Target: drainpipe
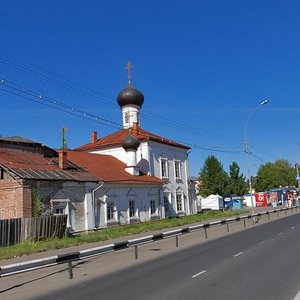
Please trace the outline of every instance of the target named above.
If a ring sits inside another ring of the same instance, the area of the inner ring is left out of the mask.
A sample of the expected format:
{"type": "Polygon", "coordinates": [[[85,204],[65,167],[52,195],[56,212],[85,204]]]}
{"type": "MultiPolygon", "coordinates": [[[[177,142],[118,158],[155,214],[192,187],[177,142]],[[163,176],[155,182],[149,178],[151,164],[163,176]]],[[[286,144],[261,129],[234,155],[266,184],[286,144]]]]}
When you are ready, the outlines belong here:
{"type": "Polygon", "coordinates": [[[104,182],[103,181],[99,181],[99,186],[97,187],[93,190],[92,191],[92,206],[94,217],[94,229],[95,227],[95,192],[99,189],[104,185],[104,182]]]}

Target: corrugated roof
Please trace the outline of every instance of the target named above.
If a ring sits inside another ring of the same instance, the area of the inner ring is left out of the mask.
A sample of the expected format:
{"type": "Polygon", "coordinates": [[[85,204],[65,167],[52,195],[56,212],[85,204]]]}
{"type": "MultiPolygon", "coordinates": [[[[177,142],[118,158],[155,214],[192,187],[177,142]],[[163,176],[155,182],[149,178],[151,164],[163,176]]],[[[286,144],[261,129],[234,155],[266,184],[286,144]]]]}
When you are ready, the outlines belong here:
{"type": "Polygon", "coordinates": [[[107,155],[92,154],[78,151],[67,151],[67,169],[63,170],[58,165],[58,157],[46,158],[42,155],[37,153],[7,148],[8,149],[0,149],[0,165],[19,178],[25,179],[44,180],[57,180],[80,181],[84,182],[88,181],[92,181],[96,182],[100,180],[106,182],[122,184],[139,184],[162,185],[163,181],[156,177],[144,175],[136,176],[129,174],[125,169],[126,165],[114,157],[107,155]]]}
{"type": "Polygon", "coordinates": [[[184,145],[162,137],[145,130],[141,128],[135,131],[128,129],[122,129],[115,132],[107,136],[97,140],[97,142],[84,145],[77,148],[74,150],[84,151],[100,149],[107,148],[113,146],[120,146],[130,131],[133,136],[137,138],[138,140],[143,141],[148,139],[160,143],[165,144],[176,147],[186,149],[190,149],[190,147],[184,145]]]}
{"type": "Polygon", "coordinates": [[[13,136],[11,137],[0,137],[0,141],[6,141],[22,143],[36,144],[40,145],[42,144],[35,141],[19,136],[13,136]]]}
{"type": "Polygon", "coordinates": [[[19,150],[7,148],[8,149],[0,149],[0,165],[5,169],[9,170],[13,174],[18,177],[24,179],[47,180],[55,180],[88,181],[98,181],[98,178],[80,168],[81,167],[74,168],[74,167],[70,170],[63,170],[58,166],[57,162],[57,158],[52,159],[46,158],[42,155],[38,153],[19,150]]]}

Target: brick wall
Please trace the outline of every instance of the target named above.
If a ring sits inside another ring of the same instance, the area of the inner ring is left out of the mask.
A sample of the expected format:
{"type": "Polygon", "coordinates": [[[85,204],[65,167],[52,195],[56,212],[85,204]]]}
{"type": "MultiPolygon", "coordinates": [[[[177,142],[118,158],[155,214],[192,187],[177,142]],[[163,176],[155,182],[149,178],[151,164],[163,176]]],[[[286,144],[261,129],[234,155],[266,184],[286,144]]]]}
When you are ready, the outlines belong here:
{"type": "Polygon", "coordinates": [[[4,181],[0,180],[0,219],[16,218],[23,217],[31,217],[31,192],[29,187],[23,187],[23,181],[4,181]]]}

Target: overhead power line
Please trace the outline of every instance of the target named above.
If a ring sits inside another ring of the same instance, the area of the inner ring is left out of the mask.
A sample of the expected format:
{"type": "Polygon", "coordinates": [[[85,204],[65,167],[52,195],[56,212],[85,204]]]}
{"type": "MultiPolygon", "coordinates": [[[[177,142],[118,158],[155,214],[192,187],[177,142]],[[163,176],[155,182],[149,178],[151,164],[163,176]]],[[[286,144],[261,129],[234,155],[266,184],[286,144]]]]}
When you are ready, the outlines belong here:
{"type": "Polygon", "coordinates": [[[112,121],[90,113],[84,111],[73,106],[67,105],[62,102],[52,98],[45,96],[41,94],[28,89],[11,81],[0,79],[0,89],[6,92],[23,98],[42,105],[64,112],[95,122],[100,123],[104,125],[120,129],[123,127],[119,124],[112,121]]]}
{"type": "MultiPolygon", "coordinates": [[[[0,53],[15,60],[12,62],[7,59],[0,57],[0,63],[4,64],[30,75],[35,77],[39,79],[60,87],[71,91],[87,98],[94,101],[99,102],[114,108],[119,109],[116,103],[108,100],[114,100],[115,102],[115,98],[106,95],[97,91],[91,89],[79,83],[49,71],[39,66],[30,63],[26,61],[8,53],[0,49],[0,53]],[[32,69],[32,67],[46,73],[47,75],[42,74],[32,69]],[[49,75],[53,76],[61,80],[51,78],[49,75]],[[96,93],[92,95],[90,92],[96,93]],[[62,82],[62,80],[66,82],[62,82]]],[[[155,115],[144,110],[143,109],[142,114],[143,117],[151,120],[155,120],[155,122],[165,126],[173,128],[178,129],[184,132],[198,134],[196,135],[205,137],[212,138],[217,141],[227,142],[231,141],[232,142],[235,140],[236,143],[240,143],[241,140],[230,137],[219,135],[215,133],[204,131],[198,128],[192,128],[178,122],[166,119],[155,115]]]]}
{"type": "MultiPolygon", "coordinates": [[[[6,58],[0,57],[0,63],[8,66],[47,82],[78,94],[94,101],[99,102],[119,110],[114,98],[94,90],[79,83],[62,76],[49,71],[37,65],[28,62],[4,51],[0,49],[0,53],[6,56],[6,58]],[[11,62],[8,58],[15,60],[11,62]]],[[[83,118],[92,121],[120,129],[121,125],[75,108],[65,104],[52,98],[43,96],[43,104],[40,98],[37,102],[38,93],[27,90],[22,92],[14,90],[10,86],[10,90],[0,89],[8,93],[14,94],[37,103],[49,106],[57,110],[66,112],[83,118]]],[[[143,110],[142,114],[143,118],[153,120],[157,124],[176,129],[186,133],[208,138],[212,138],[215,141],[224,142],[239,145],[242,141],[236,138],[225,136],[210,132],[194,127],[188,126],[179,122],[168,119],[143,110]]],[[[205,146],[193,144],[192,147],[209,151],[225,152],[238,154],[242,152],[239,147],[234,147],[230,149],[227,147],[223,147],[205,146]]],[[[264,155],[273,156],[273,155],[265,151],[264,155]]],[[[260,152],[264,150],[255,149],[260,152]]],[[[183,143],[187,145],[189,143],[183,143]]]]}
{"type": "Polygon", "coordinates": [[[273,159],[277,159],[277,157],[273,154],[268,151],[267,151],[264,149],[263,149],[256,144],[252,143],[251,144],[251,148],[254,149],[252,148],[256,149],[256,151],[260,152],[262,154],[267,157],[272,157],[273,159]]]}
{"type": "MultiPolygon", "coordinates": [[[[94,90],[70,79],[60,75],[52,72],[42,67],[28,62],[15,56],[4,51],[0,49],[0,53],[1,53],[18,61],[27,65],[38,69],[52,76],[59,78],[63,80],[71,83],[81,87],[81,88],[85,89],[100,95],[105,98],[111,99],[115,100],[113,98],[109,96],[94,90]]],[[[38,74],[37,72],[34,73],[38,74]]]]}
{"type": "Polygon", "coordinates": [[[77,88],[70,85],[66,84],[34,71],[15,63],[10,62],[2,58],[0,58],[0,63],[7,65],[25,73],[33,76],[37,78],[62,88],[69,90],[82,96],[88,97],[88,98],[97,102],[100,102],[105,104],[111,107],[113,107],[117,108],[117,105],[98,96],[95,96],[89,93],[83,91],[77,88]]]}
{"type": "MultiPolygon", "coordinates": [[[[0,90],[28,100],[54,109],[63,112],[85,119],[99,123],[103,125],[113,127],[119,129],[123,127],[121,125],[106,119],[93,114],[91,114],[82,110],[66,104],[56,99],[49,97],[37,92],[27,88],[22,85],[16,83],[9,80],[4,79],[0,79],[0,90]]],[[[208,146],[188,143],[180,141],[173,141],[184,145],[191,146],[191,147],[208,151],[220,152],[224,153],[239,154],[244,152],[240,150],[236,150],[240,147],[226,147],[208,146]]]]}

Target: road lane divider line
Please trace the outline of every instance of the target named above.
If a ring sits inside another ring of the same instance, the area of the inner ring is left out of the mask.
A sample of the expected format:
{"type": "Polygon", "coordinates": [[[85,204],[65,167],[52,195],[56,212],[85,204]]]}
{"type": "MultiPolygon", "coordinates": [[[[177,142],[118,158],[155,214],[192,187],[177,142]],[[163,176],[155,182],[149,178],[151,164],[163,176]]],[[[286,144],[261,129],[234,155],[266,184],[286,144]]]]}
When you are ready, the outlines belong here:
{"type": "Polygon", "coordinates": [[[264,240],[259,243],[259,244],[263,244],[267,242],[268,241],[264,240]]]}
{"type": "Polygon", "coordinates": [[[207,272],[207,270],[204,270],[192,276],[192,278],[195,278],[207,272]]]}
{"type": "Polygon", "coordinates": [[[278,232],[278,235],[282,235],[283,233],[284,232],[280,232],[279,234],[278,232]]]}
{"type": "Polygon", "coordinates": [[[291,228],[291,229],[295,229],[295,226],[294,226],[292,227],[291,228]]]}
{"type": "Polygon", "coordinates": [[[245,252],[240,252],[236,254],[235,253],[234,257],[237,257],[243,254],[245,252]]]}

